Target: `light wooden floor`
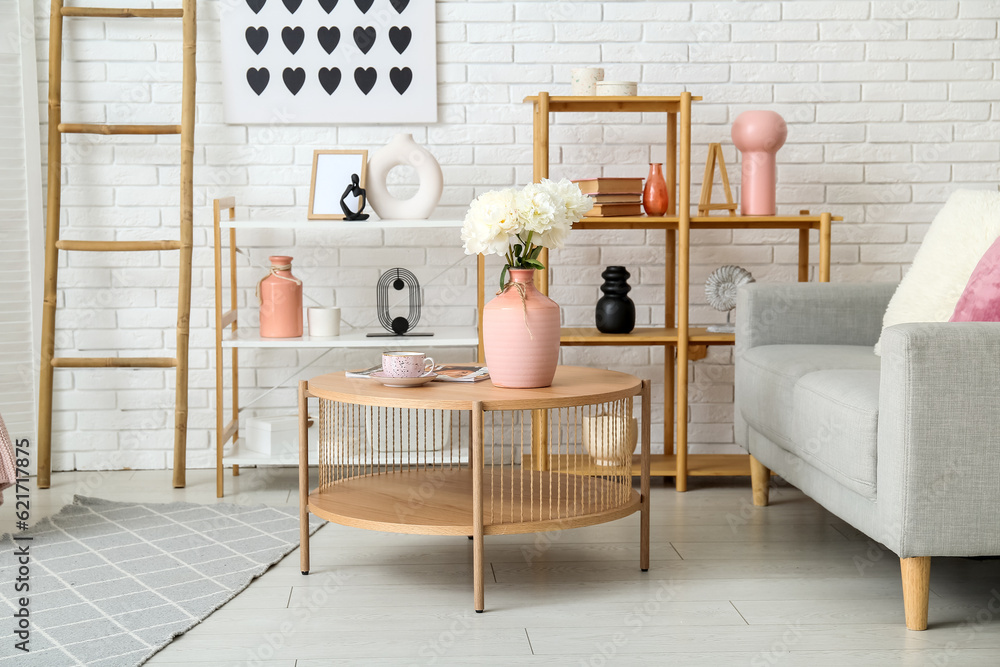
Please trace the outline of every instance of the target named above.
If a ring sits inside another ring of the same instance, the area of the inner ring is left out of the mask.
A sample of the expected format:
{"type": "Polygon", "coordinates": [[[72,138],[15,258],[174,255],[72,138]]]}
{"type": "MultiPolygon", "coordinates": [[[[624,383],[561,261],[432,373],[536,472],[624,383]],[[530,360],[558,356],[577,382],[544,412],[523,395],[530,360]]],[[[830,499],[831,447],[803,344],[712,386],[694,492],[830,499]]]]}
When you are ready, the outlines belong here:
{"type": "MultiPolygon", "coordinates": [[[[157,655],[149,664],[161,667],[247,665],[263,667],[406,664],[411,665],[751,665],[951,665],[996,667],[1000,662],[1000,560],[934,559],[929,631],[911,633],[904,628],[898,560],[788,486],[772,490],[772,507],[752,508],[748,480],[694,480],[688,493],[679,495],[656,480],[652,493],[652,561],[649,573],[638,572],[638,515],[611,524],[536,536],[496,536],[487,539],[486,613],[478,615],[472,609],[471,543],[465,538],[394,535],[326,525],[312,539],[312,574],[301,576],[295,551],[234,600],[157,655]]],[[[188,471],[189,488],[172,491],[169,471],[56,473],[50,491],[33,490],[33,521],[57,510],[77,493],[117,500],[216,502],[213,471],[188,471]]],[[[236,479],[227,475],[227,503],[297,504],[294,469],[247,469],[236,479]]],[[[0,506],[0,531],[12,528],[13,504],[0,506]]]]}

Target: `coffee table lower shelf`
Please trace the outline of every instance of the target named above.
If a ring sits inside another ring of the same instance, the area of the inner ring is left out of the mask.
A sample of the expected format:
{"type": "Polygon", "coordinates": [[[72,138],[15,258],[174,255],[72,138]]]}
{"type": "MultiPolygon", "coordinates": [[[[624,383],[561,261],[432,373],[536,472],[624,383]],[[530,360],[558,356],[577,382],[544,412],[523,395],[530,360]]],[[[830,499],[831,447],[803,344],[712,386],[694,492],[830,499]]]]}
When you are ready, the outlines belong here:
{"type": "MultiPolygon", "coordinates": [[[[433,535],[473,535],[473,474],[467,466],[409,470],[343,479],[321,490],[313,490],[308,497],[308,511],[316,516],[341,525],[388,532],[433,535]]],[[[483,531],[485,535],[516,534],[585,527],[625,517],[641,509],[641,497],[637,491],[598,477],[589,477],[564,473],[505,469],[502,473],[483,471],[483,531]]]]}

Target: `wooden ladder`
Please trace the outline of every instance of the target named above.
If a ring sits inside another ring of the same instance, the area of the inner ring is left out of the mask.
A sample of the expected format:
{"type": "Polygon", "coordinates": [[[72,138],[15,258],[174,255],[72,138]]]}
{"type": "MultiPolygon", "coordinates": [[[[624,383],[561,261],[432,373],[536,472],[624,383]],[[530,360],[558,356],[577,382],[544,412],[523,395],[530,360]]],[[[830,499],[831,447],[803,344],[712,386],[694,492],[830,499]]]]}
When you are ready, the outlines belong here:
{"type": "Polygon", "coordinates": [[[175,368],[176,376],[173,487],[185,487],[188,404],[188,354],[190,319],[193,221],[193,167],[196,69],[196,0],[183,0],[180,9],[64,7],[63,0],[52,0],[50,17],[48,123],[48,179],[44,292],[41,346],[38,425],[38,488],[49,488],[51,479],[51,435],[54,368],[175,368]],[[54,357],[58,256],[59,251],[124,252],[176,250],[180,252],[176,340],[176,357],[54,357]],[[183,75],[180,125],[127,125],[62,123],[61,112],[63,18],[181,18],[183,26],[183,75]],[[128,241],[99,241],[63,240],[59,239],[60,225],[62,134],[147,135],[180,134],[180,240],[128,241]]]}

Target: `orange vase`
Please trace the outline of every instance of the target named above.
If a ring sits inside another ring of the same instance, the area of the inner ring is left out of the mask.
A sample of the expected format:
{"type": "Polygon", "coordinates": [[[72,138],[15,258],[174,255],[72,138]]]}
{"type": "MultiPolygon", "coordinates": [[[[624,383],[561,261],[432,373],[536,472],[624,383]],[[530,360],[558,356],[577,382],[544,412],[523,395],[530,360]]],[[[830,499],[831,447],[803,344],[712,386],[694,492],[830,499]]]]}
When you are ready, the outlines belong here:
{"type": "Polygon", "coordinates": [[[283,338],[302,337],[303,331],[302,282],[291,274],[291,263],[293,258],[289,256],[270,256],[271,272],[258,283],[258,294],[260,301],[260,336],[266,338],[283,338]]]}
{"type": "Polygon", "coordinates": [[[643,194],[643,206],[647,216],[662,216],[667,212],[669,205],[669,195],[662,169],[662,163],[650,163],[649,172],[645,184],[643,194]]]}
{"type": "Polygon", "coordinates": [[[533,282],[534,269],[511,269],[511,285],[502,293],[485,305],[482,324],[486,362],[494,386],[510,388],[537,388],[551,385],[558,363],[560,340],[560,311],[558,305],[535,288],[533,282]],[[521,294],[522,288],[524,293],[523,302],[521,294]]]}

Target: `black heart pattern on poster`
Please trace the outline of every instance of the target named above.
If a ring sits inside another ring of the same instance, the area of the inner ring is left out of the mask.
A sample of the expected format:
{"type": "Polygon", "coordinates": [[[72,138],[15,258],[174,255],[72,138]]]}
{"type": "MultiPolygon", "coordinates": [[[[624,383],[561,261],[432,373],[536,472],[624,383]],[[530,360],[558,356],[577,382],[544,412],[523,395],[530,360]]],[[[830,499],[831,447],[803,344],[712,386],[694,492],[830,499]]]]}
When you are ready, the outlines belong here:
{"type": "Polygon", "coordinates": [[[393,86],[401,96],[408,88],[412,81],[412,71],[409,67],[399,68],[394,67],[390,71],[390,80],[393,86]]]}
{"type": "Polygon", "coordinates": [[[289,27],[287,26],[282,29],[282,41],[291,54],[295,54],[303,44],[305,36],[304,28],[300,27],[289,27]]]}
{"type": "Polygon", "coordinates": [[[328,14],[337,6],[338,0],[319,0],[319,3],[322,9],[328,14]]]}
{"type": "Polygon", "coordinates": [[[396,9],[397,13],[401,13],[405,10],[409,3],[409,0],[390,0],[392,6],[396,9]]]}
{"type": "Polygon", "coordinates": [[[295,95],[299,92],[303,85],[306,77],[304,69],[300,68],[285,68],[282,75],[283,81],[290,92],[295,95]]]}
{"type": "Polygon", "coordinates": [[[353,33],[354,41],[363,54],[367,54],[374,45],[376,37],[376,31],[374,27],[370,26],[363,28],[359,26],[354,29],[353,33]]]}
{"type": "Polygon", "coordinates": [[[321,46],[329,56],[334,51],[339,43],[341,35],[339,28],[335,26],[328,27],[320,27],[317,32],[317,37],[321,46]]]}
{"type": "Polygon", "coordinates": [[[301,4],[303,0],[281,0],[289,12],[294,14],[301,4]]]}
{"type": "Polygon", "coordinates": [[[245,34],[246,42],[255,54],[259,55],[267,43],[269,34],[267,28],[262,26],[258,28],[252,26],[247,28],[245,34]]]}
{"type": "Polygon", "coordinates": [[[377,73],[374,67],[364,68],[359,67],[355,69],[354,77],[358,88],[366,95],[371,91],[375,84],[377,79],[377,73]]]}
{"type": "Polygon", "coordinates": [[[374,1],[375,0],[354,0],[356,5],[362,13],[366,13],[371,7],[374,1]]]}
{"type": "Polygon", "coordinates": [[[266,3],[266,0],[246,0],[247,4],[252,11],[256,14],[258,14],[266,3]]]}
{"type": "Polygon", "coordinates": [[[270,76],[267,68],[260,68],[259,70],[255,68],[249,68],[246,74],[247,82],[252,89],[259,97],[268,85],[270,76]]]}
{"type": "Polygon", "coordinates": [[[389,29],[389,39],[392,45],[399,54],[402,54],[406,49],[410,43],[412,36],[412,32],[410,28],[406,26],[399,28],[394,26],[389,29]]]}
{"type": "Polygon", "coordinates": [[[318,73],[319,80],[324,90],[331,96],[338,87],[343,77],[339,68],[334,67],[332,68],[321,68],[318,73]]]}

